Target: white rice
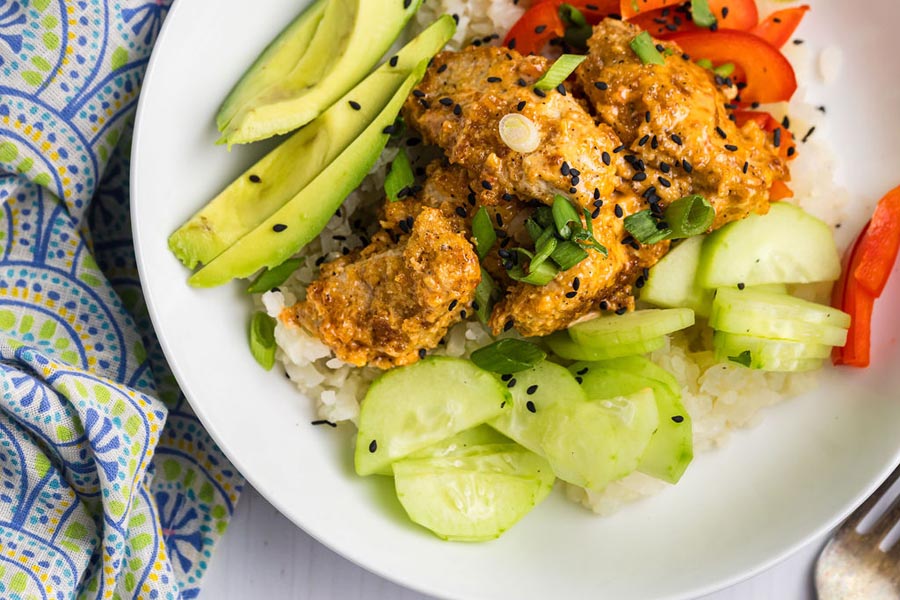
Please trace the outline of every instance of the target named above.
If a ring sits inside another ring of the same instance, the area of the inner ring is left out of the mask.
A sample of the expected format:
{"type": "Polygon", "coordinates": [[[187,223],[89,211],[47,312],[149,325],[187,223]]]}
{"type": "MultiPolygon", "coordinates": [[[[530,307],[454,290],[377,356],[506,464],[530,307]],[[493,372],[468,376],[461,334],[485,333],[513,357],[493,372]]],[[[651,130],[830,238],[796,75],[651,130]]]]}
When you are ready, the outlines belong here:
{"type": "MultiPolygon", "coordinates": [[[[760,410],[815,388],[817,373],[782,374],[750,370],[738,365],[715,363],[711,350],[709,330],[697,329],[672,336],[667,347],[653,353],[650,359],[674,375],[682,386],[682,399],[693,422],[695,453],[709,451],[724,444],[732,430],[756,425],[761,418],[760,410]]],[[[791,163],[794,202],[833,226],[842,222],[850,194],[823,174],[834,173],[835,157],[824,139],[828,128],[824,113],[805,101],[805,83],[811,81],[818,65],[819,75],[827,82],[834,81],[840,69],[840,51],[829,48],[816,59],[807,45],[787,45],[784,52],[793,63],[801,87],[790,103],[762,107],[779,119],[789,114],[792,129],[798,137],[799,157],[791,163]],[[799,140],[814,126],[816,131],[804,144],[799,140]]],[[[346,421],[357,422],[360,402],[373,379],[381,372],[377,368],[355,368],[334,357],[329,348],[308,333],[279,322],[275,328],[278,361],[303,395],[315,401],[319,417],[336,423],[346,421]]],[[[305,263],[284,285],[257,298],[272,318],[304,296],[305,287],[317,276],[316,260],[324,255],[328,261],[340,256],[344,247],[353,248],[363,244],[350,225],[356,219],[377,224],[371,216],[382,200],[382,188],[386,167],[396,154],[396,147],[388,147],[361,186],[346,200],[341,211],[331,219],[322,235],[304,250],[305,263]],[[334,240],[334,235],[345,236],[347,240],[334,240]]],[[[413,26],[417,32],[442,13],[456,14],[460,26],[449,46],[453,50],[496,33],[502,36],[524,11],[510,0],[425,0],[413,26]]],[[[667,488],[668,484],[636,472],[597,493],[566,485],[567,496],[600,514],[608,515],[624,505],[667,488]]],[[[493,340],[484,327],[474,321],[455,325],[446,336],[446,343],[431,353],[436,355],[465,356],[493,340]]],[[[828,286],[809,286],[795,290],[798,295],[820,301],[828,297],[828,286]]],[[[836,229],[838,245],[843,249],[850,241],[848,228],[836,229]]],[[[761,14],[768,14],[767,4],[781,8],[784,4],[761,0],[761,14]]]]}

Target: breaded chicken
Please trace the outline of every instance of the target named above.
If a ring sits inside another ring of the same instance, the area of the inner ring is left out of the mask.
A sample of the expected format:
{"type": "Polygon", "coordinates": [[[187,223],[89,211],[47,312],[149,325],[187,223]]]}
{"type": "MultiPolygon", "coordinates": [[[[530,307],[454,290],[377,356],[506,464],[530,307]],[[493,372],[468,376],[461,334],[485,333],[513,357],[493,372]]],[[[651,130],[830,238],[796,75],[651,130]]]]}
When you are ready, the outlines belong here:
{"type": "Polygon", "coordinates": [[[665,65],[643,64],[628,45],[641,30],[629,23],[608,19],[595,26],[589,45],[588,57],[576,71],[578,80],[599,116],[612,127],[628,150],[616,156],[624,187],[642,196],[651,185],[663,205],[689,194],[699,194],[707,198],[716,210],[715,228],[731,221],[743,218],[752,212],[763,214],[768,211],[769,189],[772,183],[787,178],[787,168],[755,122],[739,128],[728,117],[729,100],[715,81],[713,73],[684,57],[677,45],[671,42],[658,42],[671,51],[664,59],[665,65]]]}
{"type": "Polygon", "coordinates": [[[470,312],[475,290],[481,277],[478,259],[471,244],[439,210],[425,206],[417,215],[410,235],[395,245],[386,231],[377,233],[368,247],[322,266],[320,277],[308,286],[306,300],[284,310],[280,316],[283,322],[305,328],[319,337],[341,360],[359,366],[367,364],[384,368],[412,363],[418,359],[420,350],[435,348],[449,328],[470,312]]]}
{"type": "Polygon", "coordinates": [[[450,163],[466,167],[480,203],[496,205],[501,199],[515,197],[524,202],[535,199],[550,205],[555,195],[563,195],[588,208],[596,197],[606,197],[612,193],[617,181],[615,170],[608,157],[620,141],[608,126],[597,124],[575,97],[563,88],[547,91],[536,90],[533,85],[549,67],[549,60],[536,56],[523,57],[513,50],[484,46],[467,48],[460,52],[443,52],[437,56],[404,108],[405,121],[420,132],[425,140],[443,148],[450,163]],[[528,153],[514,151],[504,143],[499,134],[499,121],[510,113],[522,114],[535,123],[541,142],[535,151],[528,153]]]}
{"type": "Polygon", "coordinates": [[[634,301],[632,288],[644,269],[654,265],[668,250],[669,242],[665,241],[653,245],[632,247],[628,242],[622,219],[617,214],[625,215],[641,210],[641,201],[633,195],[616,197],[615,202],[605,204],[593,220],[594,236],[607,250],[607,256],[593,249],[587,249],[588,257],[568,270],[562,271],[548,284],[541,286],[517,283],[508,289],[505,298],[495,306],[489,324],[495,335],[511,326],[526,337],[547,335],[564,328],[582,316],[598,309],[611,310],[633,308],[634,301]]]}

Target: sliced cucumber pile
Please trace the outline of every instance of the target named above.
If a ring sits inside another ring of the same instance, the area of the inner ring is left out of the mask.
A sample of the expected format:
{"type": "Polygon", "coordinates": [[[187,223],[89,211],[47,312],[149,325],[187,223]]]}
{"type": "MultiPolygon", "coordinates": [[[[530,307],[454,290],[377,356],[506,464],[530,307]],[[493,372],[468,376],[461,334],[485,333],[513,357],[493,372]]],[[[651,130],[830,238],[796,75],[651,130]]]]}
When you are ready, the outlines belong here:
{"type": "Polygon", "coordinates": [[[655,265],[650,270],[649,275],[640,293],[641,300],[660,307],[671,308],[683,307],[692,309],[700,317],[708,317],[715,290],[703,288],[696,284],[696,275],[705,238],[704,236],[696,236],[684,240],[673,248],[655,265]]]}
{"type": "Polygon", "coordinates": [[[819,368],[834,346],[841,346],[845,343],[851,316],[834,308],[799,299],[788,295],[747,289],[722,288],[717,290],[709,323],[715,329],[714,348],[718,359],[736,362],[748,367],[771,371],[804,371],[819,368]]]}

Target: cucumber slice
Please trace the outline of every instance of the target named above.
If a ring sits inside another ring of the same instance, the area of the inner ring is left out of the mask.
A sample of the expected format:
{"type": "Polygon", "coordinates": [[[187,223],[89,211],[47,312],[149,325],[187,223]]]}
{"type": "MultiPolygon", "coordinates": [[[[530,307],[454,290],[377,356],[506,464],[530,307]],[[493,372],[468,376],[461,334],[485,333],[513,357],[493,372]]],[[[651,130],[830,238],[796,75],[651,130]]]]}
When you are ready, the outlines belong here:
{"type": "Polygon", "coordinates": [[[814,343],[807,344],[798,342],[768,339],[745,335],[716,331],[714,335],[714,346],[716,358],[723,361],[730,360],[751,368],[769,371],[788,372],[814,370],[821,367],[825,358],[831,355],[831,346],[814,343]]]}
{"type": "Polygon", "coordinates": [[[637,468],[641,472],[674,484],[680,479],[693,457],[692,438],[692,421],[681,401],[680,387],[673,376],[650,361],[641,357],[630,357],[626,359],[591,363],[580,362],[569,366],[570,371],[579,374],[583,381],[582,386],[590,399],[632,394],[648,387],[652,389],[658,413],[658,426],[651,438],[637,468]]]}
{"type": "Polygon", "coordinates": [[[531,451],[543,455],[541,444],[546,423],[543,417],[545,410],[558,402],[569,403],[586,401],[587,397],[573,376],[563,367],[545,360],[534,367],[514,374],[515,384],[510,390],[512,397],[512,410],[505,412],[489,422],[491,426],[531,451]]]}
{"type": "Polygon", "coordinates": [[[358,475],[368,475],[381,471],[392,462],[494,418],[509,408],[511,397],[505,386],[490,374],[466,360],[446,357],[431,357],[411,365],[393,369],[380,376],[369,389],[361,406],[355,456],[355,465],[358,475]]]}
{"type": "Polygon", "coordinates": [[[592,349],[605,348],[616,345],[633,344],[660,337],[688,327],[694,324],[694,312],[687,308],[673,308],[669,309],[656,309],[638,310],[621,315],[603,316],[576,324],[568,328],[569,335],[576,344],[592,349]]]}
{"type": "Polygon", "coordinates": [[[850,316],[834,308],[802,300],[791,296],[746,290],[741,291],[729,288],[718,289],[709,323],[716,330],[765,338],[840,346],[845,345],[850,316]]]}
{"type": "MultiPolygon", "coordinates": [[[[464,431],[409,455],[406,459],[418,459],[454,456],[466,456],[476,454],[483,454],[510,450],[520,447],[506,437],[488,425],[481,425],[464,431]]],[[[378,470],[375,474],[391,476],[393,474],[392,465],[388,465],[378,470]]]]}
{"type": "Polygon", "coordinates": [[[633,343],[612,345],[601,348],[590,348],[574,342],[567,331],[560,331],[543,338],[554,353],[563,359],[592,361],[603,360],[625,356],[642,355],[659,349],[665,346],[666,341],[664,336],[648,339],[633,343]]]}
{"type": "Polygon", "coordinates": [[[399,499],[411,520],[429,529],[442,539],[458,541],[483,541],[497,538],[519,520],[546,497],[552,489],[554,477],[547,462],[533,453],[520,448],[518,451],[454,458],[437,458],[400,461],[394,464],[395,488],[399,499]]]}
{"type": "Polygon", "coordinates": [[[542,442],[544,453],[557,477],[576,485],[597,491],[604,489],[609,483],[627,475],[636,469],[658,425],[658,413],[652,390],[648,388],[630,396],[596,402],[557,403],[545,411],[547,423],[542,442]],[[624,414],[634,415],[627,423],[619,417],[624,414]]]}
{"type": "Polygon", "coordinates": [[[784,202],[772,205],[767,216],[751,215],[740,221],[733,222],[708,235],[703,247],[697,273],[697,284],[707,288],[717,288],[742,283],[749,286],[772,283],[805,283],[836,280],[841,274],[840,260],[830,226],[795,206],[784,202]]]}
{"type": "Polygon", "coordinates": [[[696,284],[696,275],[705,236],[696,236],[684,240],[668,252],[649,272],[649,276],[640,292],[640,299],[651,304],[667,308],[676,308],[681,307],[693,309],[698,316],[705,317],[709,315],[714,294],[714,290],[703,288],[696,284]]]}

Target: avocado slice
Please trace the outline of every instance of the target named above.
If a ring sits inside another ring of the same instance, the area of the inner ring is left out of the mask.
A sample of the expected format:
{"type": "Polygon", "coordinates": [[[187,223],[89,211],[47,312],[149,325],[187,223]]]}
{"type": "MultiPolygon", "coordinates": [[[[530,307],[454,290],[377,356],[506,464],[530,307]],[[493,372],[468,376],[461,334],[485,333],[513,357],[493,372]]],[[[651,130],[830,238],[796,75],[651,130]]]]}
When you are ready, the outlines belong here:
{"type": "Polygon", "coordinates": [[[247,170],[169,237],[169,248],[187,267],[194,268],[199,263],[208,263],[275,212],[305,187],[353,141],[379,113],[419,63],[434,56],[454,34],[456,26],[451,16],[445,14],[401,49],[393,66],[387,61],[311,123],[290,137],[247,170]]]}
{"type": "Polygon", "coordinates": [[[247,277],[261,268],[279,265],[319,234],[335,211],[349,194],[358,186],[374,164],[387,143],[390,129],[408,95],[423,75],[428,63],[427,58],[417,66],[395,93],[388,104],[360,135],[323,171],[287,203],[191,277],[188,283],[200,287],[209,287],[222,284],[234,278],[247,277]]]}
{"type": "MultiPolygon", "coordinates": [[[[247,143],[291,131],[309,123],[360,81],[388,49],[420,5],[422,0],[326,0],[324,10],[309,44],[297,43],[298,52],[285,40],[269,55],[277,68],[270,71],[268,61],[257,61],[244,76],[223,104],[217,117],[217,124],[222,134],[220,142],[228,144],[247,143]],[[295,60],[293,66],[286,70],[292,56],[295,60]]],[[[296,34],[298,38],[307,33],[313,18],[303,27],[297,26],[296,34]]]]}

